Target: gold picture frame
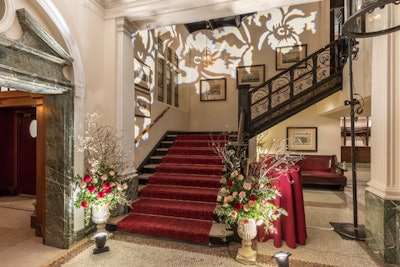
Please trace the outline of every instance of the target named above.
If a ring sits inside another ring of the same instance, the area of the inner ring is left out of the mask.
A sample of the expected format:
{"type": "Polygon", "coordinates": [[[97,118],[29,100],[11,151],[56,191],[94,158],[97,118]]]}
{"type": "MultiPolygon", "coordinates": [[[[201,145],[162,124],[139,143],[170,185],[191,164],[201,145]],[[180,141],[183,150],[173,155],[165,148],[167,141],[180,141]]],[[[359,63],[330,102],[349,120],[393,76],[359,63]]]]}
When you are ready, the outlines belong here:
{"type": "Polygon", "coordinates": [[[150,67],[143,62],[139,59],[135,57],[134,60],[134,83],[147,90],[150,90],[150,79],[151,71],[150,67]]]}
{"type": "Polygon", "coordinates": [[[317,127],[287,127],[287,149],[290,151],[299,151],[316,152],[318,148],[318,144],[317,127]]]}
{"type": "Polygon", "coordinates": [[[221,101],[226,100],[226,78],[221,78],[219,79],[211,79],[201,80],[200,83],[200,100],[203,101],[221,101]]]}
{"type": "Polygon", "coordinates": [[[265,82],[265,65],[254,65],[250,66],[241,66],[237,67],[237,86],[245,84],[249,84],[251,88],[252,87],[256,87],[260,85],[265,82]]]}
{"type": "MultiPolygon", "coordinates": [[[[276,70],[284,70],[291,67],[293,65],[298,62],[307,57],[307,47],[306,43],[301,45],[294,46],[278,47],[276,50],[276,70]]],[[[305,68],[307,64],[303,64],[298,68],[305,68]]]]}

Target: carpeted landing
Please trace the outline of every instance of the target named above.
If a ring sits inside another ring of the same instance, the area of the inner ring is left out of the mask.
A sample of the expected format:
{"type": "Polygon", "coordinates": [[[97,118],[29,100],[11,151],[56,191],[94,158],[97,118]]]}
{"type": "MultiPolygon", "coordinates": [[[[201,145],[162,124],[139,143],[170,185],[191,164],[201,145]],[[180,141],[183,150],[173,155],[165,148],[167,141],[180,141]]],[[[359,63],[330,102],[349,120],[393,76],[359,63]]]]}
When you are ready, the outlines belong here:
{"type": "Polygon", "coordinates": [[[222,160],[214,151],[212,144],[214,143],[222,146],[228,141],[225,135],[197,134],[179,134],[176,139],[168,150],[167,155],[162,158],[162,163],[157,166],[154,174],[149,177],[147,186],[141,189],[139,199],[131,204],[131,213],[117,224],[119,232],[124,232],[159,237],[163,237],[205,244],[210,244],[210,231],[213,225],[213,214],[216,207],[216,201],[224,168],[224,164],[222,160]]]}

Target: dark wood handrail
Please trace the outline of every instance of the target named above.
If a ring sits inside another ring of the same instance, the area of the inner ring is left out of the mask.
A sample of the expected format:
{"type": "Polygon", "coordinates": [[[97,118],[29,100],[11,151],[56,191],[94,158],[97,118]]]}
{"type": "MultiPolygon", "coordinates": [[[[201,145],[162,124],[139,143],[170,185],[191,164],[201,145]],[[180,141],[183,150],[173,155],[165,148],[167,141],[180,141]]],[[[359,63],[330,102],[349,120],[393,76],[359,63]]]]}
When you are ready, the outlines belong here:
{"type": "Polygon", "coordinates": [[[242,137],[244,142],[253,137],[259,132],[267,129],[310,105],[315,103],[341,89],[342,79],[342,70],[347,58],[345,38],[340,38],[318,50],[285,70],[277,74],[260,85],[253,88],[238,87],[239,95],[239,107],[244,109],[244,132],[238,134],[238,138],[242,137]]]}
{"type": "Polygon", "coordinates": [[[164,115],[170,108],[171,107],[167,107],[164,111],[157,116],[157,118],[152,121],[149,125],[145,127],[141,133],[135,138],[135,144],[140,141],[143,136],[150,131],[150,130],[159,119],[164,116],[164,115]]]}

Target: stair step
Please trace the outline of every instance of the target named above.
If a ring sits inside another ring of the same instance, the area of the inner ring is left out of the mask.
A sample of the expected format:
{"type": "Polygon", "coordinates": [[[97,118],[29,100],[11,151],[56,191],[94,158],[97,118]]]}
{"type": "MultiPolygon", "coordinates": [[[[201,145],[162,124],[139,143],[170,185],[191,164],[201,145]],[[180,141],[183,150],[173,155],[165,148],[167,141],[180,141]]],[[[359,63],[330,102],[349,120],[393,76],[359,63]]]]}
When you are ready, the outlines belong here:
{"type": "Polygon", "coordinates": [[[177,140],[198,140],[217,141],[225,141],[225,143],[228,139],[228,137],[224,134],[213,134],[205,133],[201,134],[194,133],[190,134],[178,134],[177,136],[177,140]]]}
{"type": "Polygon", "coordinates": [[[169,148],[163,148],[159,147],[155,149],[157,150],[156,151],[157,155],[167,155],[169,148]]]}
{"type": "Polygon", "coordinates": [[[196,164],[182,164],[164,163],[159,164],[161,165],[156,166],[155,171],[163,173],[167,173],[194,174],[200,174],[219,175],[223,175],[224,166],[222,165],[218,166],[218,165],[196,164]]]}
{"type": "Polygon", "coordinates": [[[167,141],[162,141],[161,144],[161,148],[170,148],[175,141],[169,140],[165,140],[167,141]]]}
{"type": "Polygon", "coordinates": [[[179,140],[179,139],[173,142],[173,147],[213,147],[213,144],[219,145],[223,145],[222,146],[226,144],[226,142],[225,140],[219,141],[221,140],[210,141],[212,140],[179,140]]]}
{"type": "Polygon", "coordinates": [[[160,173],[156,172],[155,174],[149,175],[147,180],[149,184],[170,185],[188,186],[201,187],[206,187],[219,188],[221,182],[222,176],[200,175],[173,174],[167,173],[160,173]]]}
{"type": "Polygon", "coordinates": [[[130,214],[116,222],[119,231],[129,233],[182,240],[208,244],[212,242],[216,244],[222,241],[221,237],[231,235],[222,230],[224,225],[216,223],[214,211],[217,205],[217,198],[224,169],[224,165],[221,159],[212,146],[212,142],[224,145],[227,139],[226,135],[194,134],[167,134],[140,170],[141,174],[137,178],[139,182],[139,198],[132,203],[130,214]]]}
{"type": "Polygon", "coordinates": [[[214,156],[217,154],[216,153],[212,147],[171,147],[171,148],[167,150],[168,155],[210,155],[214,156]]]}
{"type": "Polygon", "coordinates": [[[207,244],[209,244],[210,238],[210,232],[213,225],[212,221],[183,218],[173,217],[131,213],[123,220],[118,223],[118,230],[121,231],[131,233],[159,237],[169,238],[207,244]]]}
{"type": "Polygon", "coordinates": [[[137,179],[142,180],[148,180],[150,176],[155,175],[151,173],[141,173],[143,174],[139,174],[137,177],[137,179]]]}
{"type": "Polygon", "coordinates": [[[162,163],[167,163],[188,164],[200,164],[215,165],[219,165],[219,166],[223,165],[223,162],[220,156],[216,155],[211,156],[209,155],[205,156],[201,155],[185,155],[187,156],[183,157],[180,155],[168,155],[162,158],[162,163]]]}
{"type": "Polygon", "coordinates": [[[138,187],[139,194],[141,191],[141,190],[147,186],[146,184],[139,184],[138,187]]]}
{"type": "Polygon", "coordinates": [[[167,136],[167,140],[176,140],[176,139],[178,135],[176,134],[168,134],[167,136]]]}
{"type": "Polygon", "coordinates": [[[175,199],[191,201],[197,201],[217,203],[216,202],[217,195],[219,191],[219,188],[199,188],[201,187],[196,188],[192,187],[177,186],[157,185],[152,185],[150,184],[143,188],[140,193],[142,197],[166,199],[175,199]]]}
{"type": "Polygon", "coordinates": [[[161,202],[159,199],[147,198],[143,197],[131,204],[131,212],[134,213],[148,214],[169,216],[189,218],[207,220],[213,220],[213,214],[216,207],[216,203],[196,202],[191,201],[173,200],[165,199],[161,202]]]}
{"type": "MultiPolygon", "coordinates": [[[[231,236],[235,233],[231,230],[227,230],[225,229],[225,225],[220,223],[214,222],[212,225],[209,235],[210,237],[215,238],[222,239],[222,238],[231,236]]],[[[112,217],[114,216],[112,216],[108,219],[107,224],[114,226],[117,226],[119,222],[129,215],[130,214],[126,214],[124,215],[112,217]]]]}

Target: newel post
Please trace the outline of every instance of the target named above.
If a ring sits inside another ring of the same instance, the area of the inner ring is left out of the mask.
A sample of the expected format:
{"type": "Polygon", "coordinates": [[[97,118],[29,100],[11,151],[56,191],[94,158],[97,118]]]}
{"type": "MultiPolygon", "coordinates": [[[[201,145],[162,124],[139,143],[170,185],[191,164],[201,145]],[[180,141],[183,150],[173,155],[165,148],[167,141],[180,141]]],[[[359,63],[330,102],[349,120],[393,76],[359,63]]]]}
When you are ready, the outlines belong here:
{"type": "Polygon", "coordinates": [[[250,93],[249,95],[250,85],[248,84],[238,85],[238,90],[239,94],[238,99],[238,120],[239,126],[238,128],[239,136],[241,135],[242,137],[249,133],[250,113],[250,93]],[[243,110],[243,116],[241,121],[241,114],[243,110]]]}

